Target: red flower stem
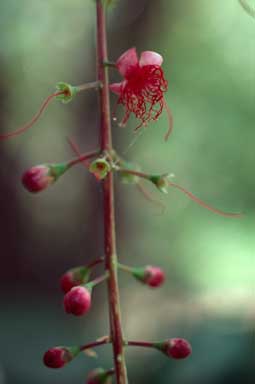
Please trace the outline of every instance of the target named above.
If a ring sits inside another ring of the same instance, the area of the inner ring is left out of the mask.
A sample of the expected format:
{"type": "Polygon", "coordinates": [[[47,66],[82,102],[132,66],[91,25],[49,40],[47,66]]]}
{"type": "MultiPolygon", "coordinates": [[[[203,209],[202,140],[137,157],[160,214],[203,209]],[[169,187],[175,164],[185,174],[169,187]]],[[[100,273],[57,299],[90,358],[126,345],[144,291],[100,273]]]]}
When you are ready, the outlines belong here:
{"type": "MultiPolygon", "coordinates": [[[[107,176],[103,181],[104,222],[104,240],[105,262],[105,269],[109,271],[108,288],[109,311],[110,327],[113,351],[116,379],[116,384],[128,384],[127,373],[125,361],[123,341],[123,334],[121,320],[119,290],[118,286],[116,244],[115,222],[114,199],[113,173],[109,172],[107,176]]],[[[102,82],[103,86],[99,91],[100,101],[100,116],[101,138],[101,151],[111,152],[112,148],[111,121],[110,111],[109,90],[108,69],[103,63],[108,61],[107,46],[106,25],[105,8],[101,0],[97,0],[96,4],[97,12],[97,62],[98,80],[102,82]]]]}
{"type": "Polygon", "coordinates": [[[133,346],[144,347],[153,348],[155,347],[155,343],[151,342],[139,341],[127,341],[126,344],[128,346],[133,346]]]}
{"type": "Polygon", "coordinates": [[[94,261],[93,261],[85,266],[86,268],[90,269],[103,262],[104,262],[104,258],[103,257],[98,259],[97,259],[94,261]]]}
{"type": "Polygon", "coordinates": [[[87,153],[83,155],[79,155],[79,157],[72,160],[70,160],[68,164],[69,168],[79,163],[85,162],[87,160],[97,156],[99,153],[99,151],[93,151],[88,153],[87,153]]]}
{"type": "Polygon", "coordinates": [[[34,116],[31,120],[31,121],[26,124],[15,131],[2,135],[0,135],[0,141],[3,140],[16,136],[23,133],[34,125],[40,117],[48,105],[55,97],[65,93],[65,91],[58,91],[60,92],[56,92],[48,96],[43,102],[39,110],[34,116]]]}
{"type": "Polygon", "coordinates": [[[84,345],[80,347],[80,351],[81,351],[92,348],[106,344],[111,343],[110,338],[109,338],[106,337],[101,340],[95,341],[84,345]]]}

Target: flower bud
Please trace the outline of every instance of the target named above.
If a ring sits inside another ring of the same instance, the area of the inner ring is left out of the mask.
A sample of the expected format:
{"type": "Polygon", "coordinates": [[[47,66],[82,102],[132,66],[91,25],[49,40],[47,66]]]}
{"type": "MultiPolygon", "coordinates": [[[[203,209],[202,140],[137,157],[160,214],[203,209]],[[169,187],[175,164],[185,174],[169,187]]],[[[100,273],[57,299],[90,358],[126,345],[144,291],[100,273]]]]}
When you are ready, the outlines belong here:
{"type": "Polygon", "coordinates": [[[76,286],[78,287],[73,287],[64,297],[64,308],[66,312],[67,313],[71,313],[76,316],[80,316],[88,312],[90,308],[91,304],[91,291],[87,288],[83,286],[76,286]]]}
{"type": "Polygon", "coordinates": [[[46,366],[50,368],[60,368],[62,367],[73,359],[80,351],[79,347],[66,347],[58,346],[60,347],[55,347],[50,349],[46,351],[43,357],[43,361],[46,366]]]}
{"type": "Polygon", "coordinates": [[[87,268],[82,266],[80,267],[73,268],[69,270],[64,274],[62,276],[60,279],[60,285],[63,292],[66,293],[71,290],[74,286],[77,286],[85,283],[89,280],[90,270],[87,268]]]}
{"type": "Polygon", "coordinates": [[[108,161],[104,158],[98,158],[91,163],[89,169],[90,172],[93,173],[97,180],[99,180],[104,179],[111,170],[111,167],[108,161]]]}
{"type": "Polygon", "coordinates": [[[168,179],[168,175],[151,175],[149,179],[162,193],[167,194],[168,192],[168,185],[169,187],[168,179]]]}
{"type": "Polygon", "coordinates": [[[144,268],[134,268],[132,273],[135,278],[147,285],[153,288],[161,286],[164,283],[165,277],[164,271],[158,267],[152,266],[147,266],[144,268]]]}
{"type": "Polygon", "coordinates": [[[176,359],[183,359],[189,356],[192,352],[192,348],[188,341],[184,339],[180,338],[172,338],[162,343],[160,348],[164,354],[165,354],[169,357],[176,359]]]}
{"type": "Polygon", "coordinates": [[[90,372],[87,378],[86,383],[87,384],[111,384],[112,382],[112,381],[111,377],[113,373],[112,369],[111,371],[106,371],[102,368],[97,368],[90,372]]]}
{"type": "Polygon", "coordinates": [[[57,164],[45,164],[36,166],[31,168],[24,172],[22,179],[23,186],[30,192],[35,193],[39,192],[45,189],[50,185],[54,183],[68,168],[68,164],[64,163],[57,164]]]}

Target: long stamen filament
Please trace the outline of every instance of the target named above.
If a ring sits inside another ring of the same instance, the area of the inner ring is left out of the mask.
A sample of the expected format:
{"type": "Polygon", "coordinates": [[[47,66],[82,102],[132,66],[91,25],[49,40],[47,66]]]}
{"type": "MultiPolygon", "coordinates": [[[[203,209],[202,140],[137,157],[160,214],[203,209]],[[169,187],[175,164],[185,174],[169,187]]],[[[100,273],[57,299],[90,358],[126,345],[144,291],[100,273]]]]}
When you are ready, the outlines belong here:
{"type": "Polygon", "coordinates": [[[60,92],[56,92],[48,96],[43,102],[40,108],[36,114],[33,117],[30,122],[29,122],[15,131],[11,132],[6,134],[0,135],[0,141],[3,140],[11,138],[23,133],[33,126],[38,120],[49,104],[54,98],[60,95],[66,93],[63,91],[58,91],[60,92]]]}

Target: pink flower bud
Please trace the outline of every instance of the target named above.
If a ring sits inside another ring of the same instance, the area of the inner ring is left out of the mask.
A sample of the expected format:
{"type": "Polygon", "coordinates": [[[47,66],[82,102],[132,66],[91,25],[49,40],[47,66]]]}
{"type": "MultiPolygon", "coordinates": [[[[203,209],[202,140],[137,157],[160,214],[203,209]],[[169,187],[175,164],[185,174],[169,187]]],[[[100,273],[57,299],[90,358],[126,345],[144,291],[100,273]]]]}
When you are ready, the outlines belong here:
{"type": "Polygon", "coordinates": [[[145,269],[144,282],[151,287],[158,287],[162,285],[164,283],[165,279],[165,275],[163,270],[158,267],[151,266],[147,266],[145,269]]]}
{"type": "Polygon", "coordinates": [[[43,361],[46,366],[50,368],[60,368],[62,367],[66,364],[73,359],[74,355],[71,350],[65,347],[55,347],[50,349],[44,354],[43,361]]]}
{"type": "Polygon", "coordinates": [[[183,359],[189,356],[192,352],[192,348],[188,341],[184,339],[180,338],[171,338],[173,339],[166,340],[162,345],[162,351],[168,356],[175,359],[183,359]]]}
{"type": "Polygon", "coordinates": [[[86,383],[87,384],[111,384],[112,382],[112,381],[111,377],[114,372],[113,370],[107,371],[106,371],[102,368],[97,368],[90,372],[87,378],[86,383]]]}
{"type": "Polygon", "coordinates": [[[158,286],[162,285],[165,279],[165,275],[163,271],[163,270],[158,267],[152,266],[147,266],[143,268],[133,268],[132,273],[134,277],[143,283],[153,288],[160,287],[158,286]]]}
{"type": "Polygon", "coordinates": [[[50,175],[50,169],[48,166],[44,165],[39,165],[34,167],[33,167],[28,170],[23,174],[22,179],[23,186],[30,192],[36,193],[41,191],[45,189],[51,184],[54,182],[54,178],[50,175]]]}
{"type": "Polygon", "coordinates": [[[64,306],[66,313],[71,313],[76,316],[80,316],[84,314],[89,311],[91,304],[91,294],[89,290],[85,287],[81,286],[76,286],[78,287],[73,287],[64,297],[64,306]]]}
{"type": "Polygon", "coordinates": [[[63,292],[66,293],[71,290],[74,286],[77,286],[87,282],[89,276],[89,272],[88,268],[84,267],[79,267],[71,269],[61,276],[60,281],[60,285],[63,292]]]}
{"type": "Polygon", "coordinates": [[[34,193],[39,192],[45,189],[50,185],[54,183],[62,174],[66,172],[70,165],[69,163],[60,163],[56,164],[45,164],[36,166],[31,168],[24,173],[22,177],[22,182],[24,187],[30,192],[34,193]]]}

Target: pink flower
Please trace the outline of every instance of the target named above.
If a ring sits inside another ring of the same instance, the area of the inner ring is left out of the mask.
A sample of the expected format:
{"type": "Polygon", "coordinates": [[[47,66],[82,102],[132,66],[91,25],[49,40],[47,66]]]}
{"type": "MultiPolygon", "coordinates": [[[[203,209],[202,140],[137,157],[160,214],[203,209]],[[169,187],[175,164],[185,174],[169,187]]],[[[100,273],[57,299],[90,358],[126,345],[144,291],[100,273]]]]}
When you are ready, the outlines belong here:
{"type": "Polygon", "coordinates": [[[65,310],[67,313],[71,313],[76,316],[80,316],[88,312],[90,308],[91,304],[91,295],[90,291],[86,288],[81,286],[76,286],[78,287],[73,287],[64,297],[64,306],[65,310]]]}
{"type": "Polygon", "coordinates": [[[172,116],[170,110],[166,104],[164,98],[164,92],[166,92],[168,87],[168,83],[164,76],[161,66],[163,61],[162,55],[152,51],[146,51],[142,52],[139,61],[137,55],[136,48],[132,48],[123,53],[117,61],[116,66],[120,73],[124,78],[123,82],[110,84],[110,90],[120,96],[117,103],[123,105],[125,109],[125,114],[120,125],[125,125],[131,113],[133,113],[141,122],[136,129],[136,130],[145,125],[152,120],[156,121],[162,112],[164,106],[166,108],[169,121],[169,128],[165,138],[166,140],[172,131],[172,116]]]}

